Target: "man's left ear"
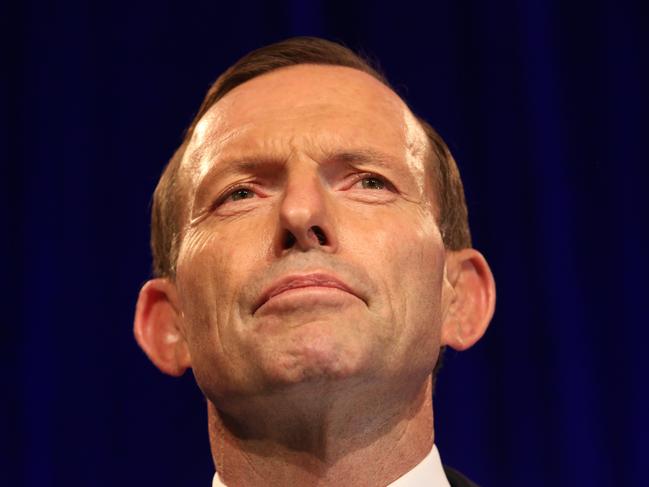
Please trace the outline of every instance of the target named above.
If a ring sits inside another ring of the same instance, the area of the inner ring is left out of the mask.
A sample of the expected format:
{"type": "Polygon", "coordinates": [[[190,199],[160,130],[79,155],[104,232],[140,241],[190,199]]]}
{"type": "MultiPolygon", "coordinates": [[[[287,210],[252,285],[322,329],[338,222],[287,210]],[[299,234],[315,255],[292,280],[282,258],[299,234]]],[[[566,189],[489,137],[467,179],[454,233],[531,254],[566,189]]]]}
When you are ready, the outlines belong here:
{"type": "Polygon", "coordinates": [[[450,346],[454,349],[459,351],[467,349],[476,343],[484,334],[494,313],[495,305],[495,282],[491,271],[484,257],[475,249],[470,248],[447,252],[445,292],[449,294],[445,302],[446,307],[442,324],[441,337],[441,344],[450,346]]]}

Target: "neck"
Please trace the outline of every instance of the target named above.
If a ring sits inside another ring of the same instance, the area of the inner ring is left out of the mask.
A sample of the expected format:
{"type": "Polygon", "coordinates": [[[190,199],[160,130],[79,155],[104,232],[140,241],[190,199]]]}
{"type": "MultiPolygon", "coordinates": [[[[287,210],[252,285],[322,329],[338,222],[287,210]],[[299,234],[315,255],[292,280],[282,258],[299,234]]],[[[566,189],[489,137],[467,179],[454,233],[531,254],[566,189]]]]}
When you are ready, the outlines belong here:
{"type": "Polygon", "coordinates": [[[290,391],[261,398],[246,399],[243,404],[227,408],[227,413],[208,401],[210,440],[215,464],[221,478],[228,487],[243,485],[316,485],[321,484],[367,486],[386,485],[395,480],[419,463],[431,449],[434,440],[431,376],[411,387],[387,388],[382,391],[358,383],[350,395],[332,386],[320,385],[315,392],[313,384],[297,386],[290,391]],[[314,399],[305,402],[305,396],[314,399]]]}

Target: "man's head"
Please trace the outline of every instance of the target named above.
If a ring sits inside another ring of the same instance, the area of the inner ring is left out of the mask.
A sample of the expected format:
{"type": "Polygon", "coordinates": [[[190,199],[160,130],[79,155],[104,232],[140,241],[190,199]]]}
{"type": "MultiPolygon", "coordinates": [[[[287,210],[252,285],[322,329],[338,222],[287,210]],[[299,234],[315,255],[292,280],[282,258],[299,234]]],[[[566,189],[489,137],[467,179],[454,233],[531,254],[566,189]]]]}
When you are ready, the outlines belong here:
{"type": "MultiPolygon", "coordinates": [[[[260,48],[243,57],[219,77],[211,87],[189,127],[181,144],[167,165],[154,193],[151,232],[151,245],[153,256],[153,270],[156,277],[174,277],[178,246],[186,219],[186,189],[180,183],[179,170],[188,145],[199,122],[212,106],[236,87],[254,78],[285,67],[310,64],[348,67],[367,73],[394,91],[383,74],[366,60],[342,45],[319,38],[295,38],[260,48]]],[[[457,166],[445,142],[427,122],[418,118],[427,136],[429,147],[426,156],[435,189],[435,196],[439,211],[439,223],[446,248],[453,250],[472,247],[463,188],[457,166]]]]}
{"type": "Polygon", "coordinates": [[[152,235],[156,278],[146,283],[140,295],[135,324],[137,340],[157,366],[167,373],[180,374],[190,366],[208,399],[224,408],[237,399],[289,390],[291,386],[312,382],[399,384],[430,375],[443,345],[466,349],[481,337],[493,312],[494,288],[489,268],[480,254],[471,248],[463,194],[457,168],[444,143],[428,125],[417,119],[379,74],[345,48],[321,40],[299,39],[264,48],[247,56],[217,80],[155,191],[152,235]]]}

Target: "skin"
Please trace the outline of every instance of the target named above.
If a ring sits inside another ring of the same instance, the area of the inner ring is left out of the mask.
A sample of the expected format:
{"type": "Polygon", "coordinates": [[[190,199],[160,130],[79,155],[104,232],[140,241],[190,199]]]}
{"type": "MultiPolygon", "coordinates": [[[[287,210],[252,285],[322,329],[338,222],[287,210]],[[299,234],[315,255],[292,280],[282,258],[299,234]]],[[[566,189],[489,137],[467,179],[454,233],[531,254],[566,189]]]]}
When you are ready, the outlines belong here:
{"type": "Polygon", "coordinates": [[[486,262],[474,249],[446,252],[436,221],[438,211],[426,162],[428,148],[425,134],[406,105],[392,91],[367,74],[345,67],[302,65],[273,71],[238,86],[211,108],[198,125],[182,163],[181,180],[189,195],[188,217],[180,247],[175,280],[155,279],[143,286],[136,314],[135,331],[138,342],[161,370],[177,376],[190,366],[208,402],[211,445],[217,469],[227,485],[385,485],[402,475],[426,456],[434,441],[431,373],[443,344],[464,350],[482,336],[493,312],[494,284],[486,262]],[[284,276],[326,273],[344,281],[350,292],[315,285],[281,294],[257,308],[262,291],[284,276]]]}

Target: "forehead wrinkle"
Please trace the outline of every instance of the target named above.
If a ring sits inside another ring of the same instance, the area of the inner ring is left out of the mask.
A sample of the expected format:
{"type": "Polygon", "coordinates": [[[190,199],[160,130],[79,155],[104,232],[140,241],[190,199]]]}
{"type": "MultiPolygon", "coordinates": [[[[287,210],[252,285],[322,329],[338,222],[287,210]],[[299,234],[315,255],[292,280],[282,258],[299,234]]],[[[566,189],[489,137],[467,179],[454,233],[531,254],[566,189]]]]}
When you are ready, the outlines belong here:
{"type": "Polygon", "coordinates": [[[273,138],[259,137],[252,140],[248,137],[249,127],[244,127],[229,132],[227,136],[219,138],[218,144],[212,143],[205,147],[196,150],[197,161],[193,161],[194,167],[198,166],[201,170],[195,170],[193,176],[193,190],[190,195],[192,199],[190,211],[192,215],[196,205],[202,202],[204,194],[218,181],[222,181],[232,177],[256,174],[277,175],[279,170],[284,166],[293,153],[287,154],[286,144],[273,138]],[[225,145],[234,138],[235,142],[231,145],[225,145]],[[241,136],[240,142],[235,140],[241,136]]]}

